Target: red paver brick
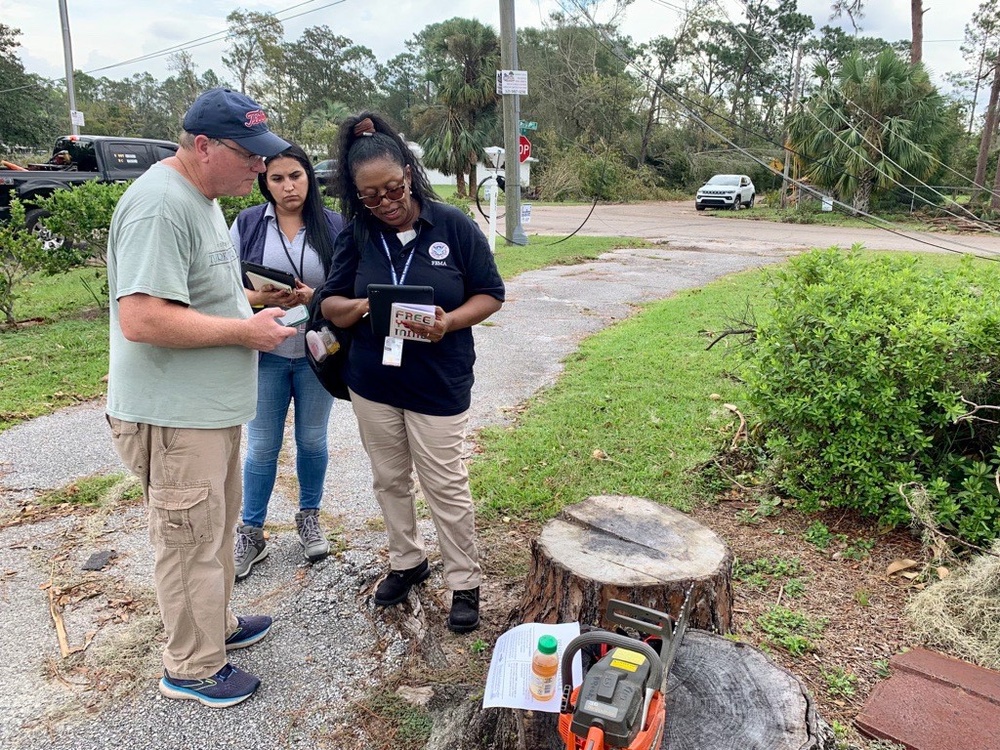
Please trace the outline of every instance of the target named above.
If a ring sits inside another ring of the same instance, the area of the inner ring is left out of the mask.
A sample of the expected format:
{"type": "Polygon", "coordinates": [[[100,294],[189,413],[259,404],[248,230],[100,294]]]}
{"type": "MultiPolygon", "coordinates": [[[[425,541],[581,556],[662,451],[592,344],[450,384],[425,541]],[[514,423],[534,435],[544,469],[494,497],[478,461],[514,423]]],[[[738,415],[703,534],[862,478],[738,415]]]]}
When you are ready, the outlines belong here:
{"type": "Polygon", "coordinates": [[[860,731],[870,736],[889,740],[903,745],[909,750],[1000,750],[1000,672],[989,670],[924,649],[916,649],[892,658],[893,675],[875,688],[855,721],[860,731]]]}

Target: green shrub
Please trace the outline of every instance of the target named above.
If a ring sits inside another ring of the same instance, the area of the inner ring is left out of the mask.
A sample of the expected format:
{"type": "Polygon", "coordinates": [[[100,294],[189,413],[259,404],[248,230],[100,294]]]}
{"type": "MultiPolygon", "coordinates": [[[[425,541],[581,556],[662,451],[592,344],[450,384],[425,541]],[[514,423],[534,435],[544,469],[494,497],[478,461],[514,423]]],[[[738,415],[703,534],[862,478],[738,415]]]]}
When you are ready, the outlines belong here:
{"type": "Polygon", "coordinates": [[[37,201],[38,207],[50,212],[41,221],[45,228],[65,240],[60,246],[50,249],[50,258],[46,270],[50,273],[58,273],[89,262],[105,266],[109,229],[112,215],[119,199],[129,183],[101,183],[91,180],[69,189],[55,190],[52,194],[37,201]]]}
{"type": "Polygon", "coordinates": [[[910,518],[900,486],[921,483],[928,492],[936,522],[949,531],[979,543],[1000,533],[1000,513],[994,476],[997,466],[997,424],[987,421],[955,420],[970,410],[961,398],[980,404],[999,404],[1000,274],[967,258],[947,272],[903,255],[873,259],[832,249],[799,256],[774,275],[770,310],[759,312],[755,341],[744,349],[742,373],[748,387],[748,398],[761,425],[775,480],[806,510],[835,506],[852,508],[894,526],[910,518]]]}
{"type": "Polygon", "coordinates": [[[15,197],[10,204],[11,215],[8,223],[0,223],[0,312],[8,325],[14,325],[17,321],[14,312],[15,304],[19,298],[18,289],[46,262],[41,240],[24,229],[25,209],[23,204],[15,197]]]}

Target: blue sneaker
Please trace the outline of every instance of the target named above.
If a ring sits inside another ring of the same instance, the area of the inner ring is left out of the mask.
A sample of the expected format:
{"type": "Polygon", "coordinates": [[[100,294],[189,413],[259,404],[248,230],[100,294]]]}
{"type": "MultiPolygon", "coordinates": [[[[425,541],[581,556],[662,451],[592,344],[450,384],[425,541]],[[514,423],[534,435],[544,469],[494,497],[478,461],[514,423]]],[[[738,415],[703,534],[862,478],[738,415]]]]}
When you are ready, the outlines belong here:
{"type": "Polygon", "coordinates": [[[260,641],[268,634],[273,621],[271,617],[260,615],[252,616],[238,616],[238,627],[225,641],[226,651],[248,647],[260,641]]]}
{"type": "Polygon", "coordinates": [[[165,697],[181,700],[196,700],[206,706],[213,708],[223,708],[235,705],[247,699],[256,691],[260,684],[260,680],[251,674],[240,670],[227,663],[221,670],[210,678],[200,679],[181,679],[170,677],[166,670],[159,684],[160,691],[165,697]]]}

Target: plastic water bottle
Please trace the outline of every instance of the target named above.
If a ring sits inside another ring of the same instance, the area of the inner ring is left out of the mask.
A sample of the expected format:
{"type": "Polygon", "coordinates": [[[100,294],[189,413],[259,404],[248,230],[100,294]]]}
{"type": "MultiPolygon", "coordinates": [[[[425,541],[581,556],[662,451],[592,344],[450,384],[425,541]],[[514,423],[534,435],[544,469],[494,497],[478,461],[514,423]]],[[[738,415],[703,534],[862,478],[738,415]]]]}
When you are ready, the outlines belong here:
{"type": "Polygon", "coordinates": [[[557,654],[558,642],[553,635],[542,635],[539,639],[537,648],[532,658],[529,688],[532,695],[537,700],[546,701],[552,698],[556,692],[557,675],[559,667],[557,654]]]}

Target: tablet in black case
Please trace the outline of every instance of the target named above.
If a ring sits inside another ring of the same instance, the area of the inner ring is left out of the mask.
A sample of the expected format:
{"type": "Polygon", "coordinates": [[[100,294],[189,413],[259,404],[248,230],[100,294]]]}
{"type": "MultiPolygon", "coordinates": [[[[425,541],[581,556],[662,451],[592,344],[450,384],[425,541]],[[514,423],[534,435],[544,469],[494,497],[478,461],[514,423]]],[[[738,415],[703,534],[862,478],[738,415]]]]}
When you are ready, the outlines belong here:
{"type": "Polygon", "coordinates": [[[414,285],[369,284],[367,288],[369,303],[369,314],[373,333],[380,336],[387,336],[389,332],[391,315],[391,307],[393,303],[425,304],[430,305],[434,304],[434,287],[414,285]]]}

